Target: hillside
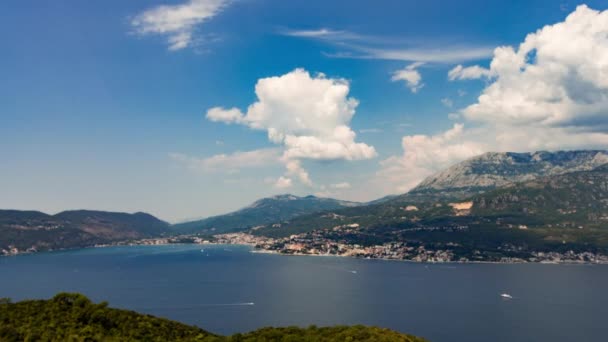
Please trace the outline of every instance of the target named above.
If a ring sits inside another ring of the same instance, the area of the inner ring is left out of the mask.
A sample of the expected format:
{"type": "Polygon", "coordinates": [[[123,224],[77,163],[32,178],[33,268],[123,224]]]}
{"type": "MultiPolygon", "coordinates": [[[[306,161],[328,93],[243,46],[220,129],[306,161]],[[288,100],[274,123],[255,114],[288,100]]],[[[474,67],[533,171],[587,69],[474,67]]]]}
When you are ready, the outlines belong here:
{"type": "Polygon", "coordinates": [[[483,260],[493,260],[493,256],[528,257],[532,251],[588,252],[608,254],[608,165],[603,165],[595,169],[541,177],[533,180],[510,184],[457,201],[447,198],[438,198],[424,202],[407,202],[407,196],[379,204],[306,215],[255,230],[253,234],[275,238],[286,238],[294,234],[301,234],[304,238],[367,245],[401,242],[416,243],[437,249],[456,250],[458,255],[471,259],[473,251],[488,252],[483,260]],[[315,230],[315,235],[305,235],[315,230]]]}
{"type": "Polygon", "coordinates": [[[211,217],[201,220],[185,223],[177,224],[172,227],[174,231],[181,234],[188,233],[218,233],[230,231],[242,230],[258,226],[290,219],[299,216],[322,211],[358,206],[360,203],[344,201],[328,198],[323,198],[312,196],[301,197],[288,194],[261,199],[246,207],[237,211],[223,215],[211,217]]]}
{"type": "Polygon", "coordinates": [[[66,211],[53,215],[35,211],[0,210],[0,251],[15,248],[21,251],[29,249],[40,250],[50,250],[63,248],[84,247],[102,243],[158,236],[166,232],[169,226],[166,222],[160,220],[151,215],[144,213],[133,213],[135,214],[84,210],[66,211]]]}
{"type": "Polygon", "coordinates": [[[27,341],[195,341],[221,342],[272,341],[370,341],[382,341],[423,342],[423,339],[381,328],[359,326],[347,327],[343,326],[319,328],[311,327],[306,329],[294,327],[284,328],[265,328],[252,332],[225,337],[216,335],[199,328],[160,318],[131,311],[108,308],[106,303],[95,304],[81,294],[62,293],[49,300],[31,300],[13,303],[7,300],[0,300],[0,340],[8,342],[27,341]]]}
{"type": "Polygon", "coordinates": [[[524,224],[530,226],[551,226],[577,228],[608,228],[608,165],[603,165],[593,170],[574,172],[556,176],[540,178],[532,181],[510,184],[502,188],[474,197],[470,215],[493,217],[503,224],[524,224]]]}

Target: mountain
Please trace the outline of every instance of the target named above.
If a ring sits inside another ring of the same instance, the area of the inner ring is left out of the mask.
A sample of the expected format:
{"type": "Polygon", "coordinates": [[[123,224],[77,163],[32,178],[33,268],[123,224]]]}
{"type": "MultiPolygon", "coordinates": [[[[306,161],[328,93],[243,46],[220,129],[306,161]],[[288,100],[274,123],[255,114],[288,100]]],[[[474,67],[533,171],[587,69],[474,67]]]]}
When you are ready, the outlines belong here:
{"type": "Polygon", "coordinates": [[[608,152],[597,150],[583,150],[579,151],[564,151],[550,152],[542,151],[530,153],[514,153],[510,152],[500,153],[486,153],[459,163],[427,178],[407,194],[410,197],[425,195],[434,195],[458,197],[466,197],[473,194],[480,193],[513,183],[523,182],[533,180],[541,177],[558,175],[571,172],[591,170],[601,165],[608,163],[608,152]]]}
{"type": "Polygon", "coordinates": [[[277,341],[318,341],[322,342],[341,341],[384,341],[407,342],[424,342],[424,339],[386,329],[358,325],[354,326],[317,327],[301,328],[296,327],[278,328],[265,327],[252,332],[236,334],[232,336],[222,336],[211,333],[195,326],[191,326],[166,319],[122,309],[109,308],[106,302],[96,304],[83,295],[74,293],[61,293],[48,300],[26,300],[14,303],[7,299],[0,298],[0,340],[8,342],[15,341],[195,341],[202,342],[277,341]]]}
{"type": "Polygon", "coordinates": [[[46,250],[76,247],[85,247],[110,242],[159,236],[167,231],[169,227],[168,223],[160,220],[151,215],[139,212],[134,214],[85,210],[65,211],[54,215],[50,215],[36,211],[0,210],[0,251],[15,248],[22,250],[30,249],[39,250],[46,250]]]}
{"type": "Polygon", "coordinates": [[[412,241],[454,250],[457,245],[468,258],[473,251],[489,251],[493,255],[501,255],[505,250],[517,247],[519,252],[535,250],[552,251],[565,251],[572,250],[608,253],[608,164],[602,163],[606,155],[603,151],[578,151],[570,152],[519,154],[489,154],[464,162],[468,169],[474,171],[474,175],[461,172],[464,167],[449,168],[458,171],[458,177],[447,176],[430,178],[426,184],[442,185],[441,190],[427,197],[419,193],[402,195],[381,203],[308,214],[278,224],[270,224],[255,230],[253,234],[279,238],[316,231],[329,240],[359,244],[412,241]],[[469,182],[440,182],[441,179],[461,179],[469,182]],[[455,200],[454,189],[467,189],[459,194],[460,198],[455,200]],[[492,179],[494,182],[474,183],[474,179],[492,179]],[[505,183],[505,179],[524,180],[505,183]],[[486,165],[480,169],[469,165],[486,165]],[[525,162],[530,164],[528,170],[523,166],[525,162]],[[494,165],[488,160],[497,160],[494,165]]]}
{"type": "Polygon", "coordinates": [[[215,216],[201,220],[177,224],[172,227],[175,232],[184,233],[216,233],[248,229],[254,227],[291,219],[295,217],[312,213],[348,207],[360,206],[360,203],[313,196],[300,197],[288,194],[284,194],[258,200],[249,206],[234,212],[223,215],[215,216]]]}
{"type": "Polygon", "coordinates": [[[560,175],[548,176],[520,183],[511,183],[499,188],[458,201],[442,199],[408,204],[392,201],[379,204],[338,210],[301,216],[284,223],[279,227],[269,224],[250,233],[277,239],[266,247],[275,250],[290,249],[295,244],[307,250],[323,250],[329,246],[354,246],[360,251],[363,247],[383,245],[390,246],[391,255],[410,255],[402,257],[424,260],[430,255],[439,255],[450,260],[504,261],[515,260],[558,262],[564,260],[588,261],[607,260],[604,256],[608,255],[608,166],[604,165],[589,171],[577,171],[560,175]]]}
{"type": "Polygon", "coordinates": [[[576,228],[593,228],[608,229],[608,165],[603,165],[590,171],[580,171],[540,178],[531,181],[509,184],[503,187],[474,197],[471,202],[470,215],[492,217],[502,226],[519,224],[532,227],[537,226],[550,226],[576,228]]]}

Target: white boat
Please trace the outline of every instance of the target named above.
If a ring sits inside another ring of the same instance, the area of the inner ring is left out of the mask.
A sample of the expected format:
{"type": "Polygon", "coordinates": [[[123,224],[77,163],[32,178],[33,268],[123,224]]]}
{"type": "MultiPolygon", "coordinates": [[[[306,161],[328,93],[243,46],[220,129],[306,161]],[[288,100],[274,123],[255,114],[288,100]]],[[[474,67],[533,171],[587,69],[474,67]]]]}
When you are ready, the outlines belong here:
{"type": "Polygon", "coordinates": [[[501,297],[507,299],[513,299],[513,296],[509,294],[505,293],[500,294],[501,297]]]}

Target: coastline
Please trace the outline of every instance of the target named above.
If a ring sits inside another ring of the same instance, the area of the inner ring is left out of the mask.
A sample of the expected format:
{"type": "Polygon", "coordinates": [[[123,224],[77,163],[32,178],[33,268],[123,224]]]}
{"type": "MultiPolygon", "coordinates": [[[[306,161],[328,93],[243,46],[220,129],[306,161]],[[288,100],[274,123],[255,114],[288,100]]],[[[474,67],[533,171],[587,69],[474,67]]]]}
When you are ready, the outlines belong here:
{"type": "Polygon", "coordinates": [[[50,250],[38,251],[25,251],[14,254],[4,255],[0,255],[0,258],[30,255],[36,255],[46,253],[52,253],[104,248],[144,246],[148,247],[161,246],[243,246],[252,248],[248,253],[259,254],[277,255],[285,257],[323,257],[346,258],[365,260],[374,260],[392,262],[401,262],[419,264],[455,264],[459,265],[468,264],[531,264],[554,265],[579,265],[583,266],[596,265],[608,265],[606,261],[594,262],[570,260],[557,261],[553,262],[543,261],[505,261],[471,260],[464,261],[456,260],[434,261],[421,261],[408,259],[404,259],[373,257],[363,257],[351,255],[329,254],[317,254],[294,252],[296,253],[285,253],[276,250],[257,248],[255,244],[251,243],[207,242],[201,243],[176,243],[172,242],[164,243],[147,244],[134,242],[98,245],[50,250]]]}

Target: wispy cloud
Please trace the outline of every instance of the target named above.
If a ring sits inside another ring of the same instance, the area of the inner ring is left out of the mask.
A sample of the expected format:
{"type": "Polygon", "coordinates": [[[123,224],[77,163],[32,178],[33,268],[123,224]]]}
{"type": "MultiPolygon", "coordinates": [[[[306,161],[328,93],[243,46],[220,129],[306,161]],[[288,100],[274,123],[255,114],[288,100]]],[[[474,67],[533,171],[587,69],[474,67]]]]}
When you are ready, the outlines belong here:
{"type": "Polygon", "coordinates": [[[445,63],[454,63],[490,58],[494,48],[490,46],[463,44],[447,44],[443,41],[438,41],[434,44],[424,41],[394,37],[365,35],[343,30],[338,30],[326,28],[302,30],[286,29],[278,30],[279,34],[298,38],[319,40],[336,47],[336,52],[324,52],[324,56],[335,58],[395,60],[414,62],[445,63]]]}
{"type": "Polygon", "coordinates": [[[411,61],[438,63],[453,63],[461,61],[478,60],[488,58],[492,55],[493,48],[470,46],[447,46],[440,48],[428,47],[396,48],[370,48],[360,47],[359,49],[362,53],[358,55],[353,55],[349,57],[336,55],[333,57],[344,58],[379,59],[388,60],[411,61]]]}
{"type": "Polygon", "coordinates": [[[137,34],[142,35],[146,35],[153,34],[166,36],[169,45],[168,49],[172,51],[183,49],[194,45],[200,39],[195,36],[195,32],[198,26],[211,19],[223,10],[232,0],[190,0],[184,3],[175,5],[162,5],[150,8],[137,15],[130,21],[137,34]]]}
{"type": "Polygon", "coordinates": [[[349,189],[351,188],[351,184],[347,182],[342,182],[338,183],[332,184],[329,186],[334,189],[349,189]]]}
{"type": "Polygon", "coordinates": [[[361,36],[348,31],[340,30],[335,30],[324,28],[317,28],[319,29],[303,30],[296,30],[284,29],[279,31],[280,34],[287,36],[306,38],[312,38],[326,40],[330,41],[355,40],[359,40],[365,38],[361,36]]]}
{"type": "Polygon", "coordinates": [[[223,172],[232,173],[237,172],[241,169],[248,168],[264,167],[270,165],[280,163],[280,150],[276,148],[268,148],[242,152],[237,152],[230,154],[219,154],[204,158],[195,157],[180,153],[172,153],[168,155],[173,160],[185,165],[189,168],[194,170],[208,172],[223,172]]]}
{"type": "Polygon", "coordinates": [[[360,128],[359,133],[365,134],[366,133],[379,133],[383,132],[383,130],[378,128],[364,128],[366,129],[361,129],[360,128]]]}

